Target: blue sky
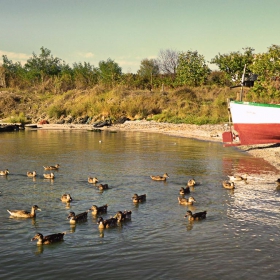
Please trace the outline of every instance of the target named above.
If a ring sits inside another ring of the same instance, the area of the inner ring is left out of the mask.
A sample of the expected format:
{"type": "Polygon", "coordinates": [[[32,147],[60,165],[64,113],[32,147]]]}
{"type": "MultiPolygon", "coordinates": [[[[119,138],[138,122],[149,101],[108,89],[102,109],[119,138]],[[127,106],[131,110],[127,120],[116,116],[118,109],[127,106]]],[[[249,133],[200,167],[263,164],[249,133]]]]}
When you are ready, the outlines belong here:
{"type": "MultiPolygon", "coordinates": [[[[75,62],[88,62],[97,67],[99,62],[111,58],[121,66],[123,73],[131,72],[135,73],[139,68],[142,59],[157,58],[160,50],[170,49],[185,52],[189,50],[195,51],[204,56],[206,61],[209,61],[219,53],[223,54],[235,51],[242,52],[242,48],[249,47],[254,48],[256,53],[264,53],[273,44],[280,45],[280,39],[279,33],[280,27],[280,0],[136,0],[0,0],[0,49],[1,63],[3,54],[7,55],[10,60],[24,62],[34,53],[39,54],[42,46],[51,50],[53,55],[62,59],[71,66],[75,62]]],[[[208,64],[212,69],[216,66],[208,64]]]]}

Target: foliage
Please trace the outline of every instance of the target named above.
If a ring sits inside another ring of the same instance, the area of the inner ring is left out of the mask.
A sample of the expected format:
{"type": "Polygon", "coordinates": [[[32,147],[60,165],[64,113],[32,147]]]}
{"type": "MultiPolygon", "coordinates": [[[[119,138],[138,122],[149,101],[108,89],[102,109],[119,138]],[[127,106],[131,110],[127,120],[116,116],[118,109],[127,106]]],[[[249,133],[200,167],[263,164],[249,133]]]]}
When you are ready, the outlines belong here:
{"type": "Polygon", "coordinates": [[[187,51],[186,53],[182,52],[179,55],[178,65],[177,72],[176,81],[177,85],[182,86],[182,85],[195,86],[199,86],[205,84],[205,83],[210,72],[210,70],[206,64],[204,57],[205,56],[199,55],[197,51],[187,51]]]}
{"type": "Polygon", "coordinates": [[[115,86],[121,79],[122,71],[121,67],[115,62],[112,59],[108,58],[107,61],[100,61],[99,64],[99,74],[100,82],[104,85],[111,88],[115,86]]]}
{"type": "Polygon", "coordinates": [[[253,63],[254,57],[253,53],[254,49],[250,47],[246,47],[248,48],[243,48],[244,52],[245,53],[240,53],[239,51],[235,52],[232,52],[228,54],[220,54],[220,53],[214,57],[211,61],[212,64],[216,64],[219,68],[220,71],[224,72],[229,80],[240,81],[243,73],[243,71],[245,64],[247,65],[246,72],[247,76],[250,72],[251,74],[250,67],[253,63]]]}

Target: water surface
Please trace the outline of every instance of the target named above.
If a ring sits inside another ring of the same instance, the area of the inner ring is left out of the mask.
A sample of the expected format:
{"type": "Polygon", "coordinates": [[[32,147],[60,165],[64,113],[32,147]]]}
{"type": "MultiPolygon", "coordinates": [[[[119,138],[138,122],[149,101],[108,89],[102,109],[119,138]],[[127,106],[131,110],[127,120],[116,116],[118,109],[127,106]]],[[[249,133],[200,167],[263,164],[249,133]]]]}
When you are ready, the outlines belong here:
{"type": "Polygon", "coordinates": [[[1,278],[7,279],[171,279],[275,279],[280,276],[278,261],[279,225],[279,193],[274,189],[278,171],[266,162],[251,156],[234,148],[223,148],[222,144],[175,137],[158,134],[138,132],[126,132],[52,131],[36,130],[22,132],[0,133],[0,170],[9,169],[10,175],[0,177],[0,237],[1,255],[0,264],[1,278]],[[67,219],[69,211],[73,211],[77,214],[87,210],[93,203],[99,206],[108,203],[106,218],[126,209],[132,211],[132,220],[116,228],[100,231],[96,223],[96,218],[89,213],[88,220],[73,227],[67,219]],[[190,193],[198,201],[192,206],[178,205],[179,190],[191,177],[199,183],[190,193]],[[29,240],[38,232],[45,235],[67,231],[63,242],[51,245],[39,246],[29,240]],[[29,210],[33,204],[37,204],[42,210],[35,219],[19,219],[11,218],[5,209],[22,209],[29,210]],[[249,174],[248,184],[239,183],[234,191],[224,190],[221,183],[230,174],[243,173],[249,174]],[[184,216],[187,210],[195,212],[207,210],[207,220],[190,223],[184,216]],[[60,170],[56,171],[54,180],[43,179],[43,166],[61,164],[60,170]],[[109,184],[110,190],[101,192],[93,185],[86,182],[89,176],[96,176],[101,182],[109,184]],[[138,205],[133,204],[131,198],[134,193],[147,195],[147,201],[138,205]],[[171,176],[166,182],[151,181],[149,175],[161,175],[166,172],[171,176]],[[63,193],[70,193],[74,200],[69,206],[61,202],[60,198],[63,193]],[[39,176],[34,180],[26,177],[26,172],[36,170],[39,176]]]}

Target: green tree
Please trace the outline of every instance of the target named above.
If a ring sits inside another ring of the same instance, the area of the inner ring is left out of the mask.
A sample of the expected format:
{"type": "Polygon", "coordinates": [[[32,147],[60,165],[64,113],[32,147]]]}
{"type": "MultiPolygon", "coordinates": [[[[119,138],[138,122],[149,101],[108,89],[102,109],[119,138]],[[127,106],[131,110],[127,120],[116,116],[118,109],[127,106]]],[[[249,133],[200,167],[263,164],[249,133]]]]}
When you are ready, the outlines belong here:
{"type": "Polygon", "coordinates": [[[26,67],[25,68],[29,74],[30,79],[37,80],[43,82],[45,78],[58,75],[61,71],[62,64],[61,59],[52,56],[50,50],[46,48],[42,47],[40,48],[41,52],[38,56],[33,52],[33,57],[27,60],[27,62],[24,67],[26,67]]]}
{"type": "Polygon", "coordinates": [[[144,88],[142,89],[147,88],[151,90],[152,87],[155,79],[159,74],[159,67],[156,59],[144,59],[141,61],[140,68],[137,72],[139,79],[138,78],[139,85],[137,86],[144,88]]]}
{"type": "Polygon", "coordinates": [[[83,64],[81,63],[74,63],[73,66],[73,74],[76,88],[85,89],[89,87],[91,87],[97,84],[98,82],[98,78],[99,72],[98,74],[98,69],[96,68],[92,65],[90,63],[84,62],[83,64]]]}
{"type": "Polygon", "coordinates": [[[238,52],[232,52],[228,54],[220,54],[220,53],[213,58],[210,63],[212,64],[216,64],[219,68],[219,70],[225,72],[228,79],[230,80],[237,81],[241,81],[242,76],[245,64],[246,64],[246,71],[245,75],[249,75],[251,72],[251,66],[253,62],[254,58],[254,49],[250,47],[246,47],[248,48],[243,48],[244,52],[244,53],[238,52]]]}
{"type": "Polygon", "coordinates": [[[122,74],[122,70],[120,66],[113,60],[109,58],[108,57],[107,61],[100,61],[99,64],[99,72],[100,82],[107,86],[112,87],[114,87],[116,83],[118,83],[120,80],[122,74]]]}
{"type": "Polygon", "coordinates": [[[193,86],[198,86],[202,85],[206,82],[207,78],[211,71],[210,70],[208,66],[207,66],[203,55],[199,55],[197,51],[187,51],[186,53],[182,51],[179,55],[177,71],[176,80],[176,84],[180,86],[184,85],[193,86]]]}

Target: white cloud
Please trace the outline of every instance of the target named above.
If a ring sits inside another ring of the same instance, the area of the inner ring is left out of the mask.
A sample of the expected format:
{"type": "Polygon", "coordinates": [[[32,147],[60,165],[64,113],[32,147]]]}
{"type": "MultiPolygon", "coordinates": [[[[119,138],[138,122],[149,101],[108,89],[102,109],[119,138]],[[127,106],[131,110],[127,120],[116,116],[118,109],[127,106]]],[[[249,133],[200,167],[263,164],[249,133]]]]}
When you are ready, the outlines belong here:
{"type": "Polygon", "coordinates": [[[5,55],[6,55],[8,59],[13,61],[13,63],[18,62],[20,62],[23,66],[31,56],[30,54],[20,53],[11,52],[0,50],[1,63],[2,61],[2,56],[5,55]]]}
{"type": "Polygon", "coordinates": [[[78,55],[78,56],[86,58],[93,58],[95,56],[92,52],[88,52],[84,53],[83,52],[79,52],[78,55]]]}

